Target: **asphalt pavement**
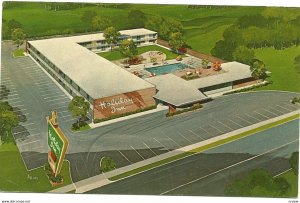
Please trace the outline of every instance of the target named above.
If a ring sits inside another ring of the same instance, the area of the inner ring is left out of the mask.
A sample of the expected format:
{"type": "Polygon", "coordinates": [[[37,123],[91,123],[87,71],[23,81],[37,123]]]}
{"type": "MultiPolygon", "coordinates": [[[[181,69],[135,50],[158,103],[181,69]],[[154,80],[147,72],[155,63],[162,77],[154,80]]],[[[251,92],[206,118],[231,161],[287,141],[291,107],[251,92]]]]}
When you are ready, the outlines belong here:
{"type": "Polygon", "coordinates": [[[160,167],[151,170],[116,182],[88,192],[91,194],[127,194],[150,195],[184,195],[207,196],[224,196],[224,189],[227,184],[235,179],[243,176],[253,169],[262,168],[269,170],[274,176],[290,168],[288,159],[293,152],[299,150],[299,120],[295,120],[287,123],[230,143],[218,147],[160,167]]]}
{"type": "Polygon", "coordinates": [[[99,161],[104,156],[111,156],[116,162],[118,168],[185,146],[195,143],[244,127],[272,118],[297,110],[300,106],[292,105],[290,100],[299,93],[269,91],[253,92],[224,96],[205,104],[203,108],[193,112],[167,118],[164,111],[159,112],[81,132],[72,132],[70,129],[75,120],[67,109],[70,99],[30,57],[14,58],[10,55],[14,48],[9,42],[2,42],[1,85],[10,90],[2,100],[7,101],[13,106],[20,119],[20,125],[13,130],[17,144],[28,171],[40,166],[47,162],[47,127],[46,118],[52,110],[57,110],[59,114],[59,125],[68,138],[70,143],[66,157],[71,163],[71,174],[74,182],[99,174],[99,161]]]}

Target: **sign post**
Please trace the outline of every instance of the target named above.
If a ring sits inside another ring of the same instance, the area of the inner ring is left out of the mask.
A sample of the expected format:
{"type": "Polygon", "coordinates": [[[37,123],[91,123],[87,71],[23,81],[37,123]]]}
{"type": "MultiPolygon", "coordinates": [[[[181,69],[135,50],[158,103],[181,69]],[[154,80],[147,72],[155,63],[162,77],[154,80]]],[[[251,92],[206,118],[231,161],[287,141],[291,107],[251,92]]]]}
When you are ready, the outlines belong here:
{"type": "Polygon", "coordinates": [[[66,137],[58,126],[57,117],[57,112],[53,111],[51,115],[52,116],[47,117],[48,129],[48,145],[50,149],[48,153],[48,161],[55,177],[59,174],[62,167],[63,162],[68,146],[68,141],[66,137]]]}

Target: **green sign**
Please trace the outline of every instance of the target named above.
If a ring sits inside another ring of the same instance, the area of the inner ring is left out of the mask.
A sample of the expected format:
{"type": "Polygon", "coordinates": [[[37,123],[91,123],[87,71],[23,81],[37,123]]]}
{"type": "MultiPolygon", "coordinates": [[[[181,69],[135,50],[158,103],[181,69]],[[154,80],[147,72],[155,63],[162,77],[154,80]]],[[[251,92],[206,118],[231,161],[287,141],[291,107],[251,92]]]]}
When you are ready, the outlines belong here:
{"type": "Polygon", "coordinates": [[[54,127],[49,120],[48,123],[48,145],[50,148],[54,153],[56,157],[56,162],[54,172],[57,175],[60,171],[64,157],[68,143],[68,142],[65,137],[62,133],[59,128],[54,128],[54,127]]]}

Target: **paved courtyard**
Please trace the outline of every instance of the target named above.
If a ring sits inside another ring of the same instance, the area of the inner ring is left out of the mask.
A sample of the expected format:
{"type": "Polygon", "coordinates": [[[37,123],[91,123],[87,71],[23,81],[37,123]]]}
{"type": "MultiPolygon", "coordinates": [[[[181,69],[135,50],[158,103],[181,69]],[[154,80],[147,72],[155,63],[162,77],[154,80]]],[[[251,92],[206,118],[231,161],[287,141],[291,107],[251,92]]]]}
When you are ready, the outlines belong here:
{"type": "Polygon", "coordinates": [[[70,146],[66,157],[71,163],[71,173],[74,181],[76,181],[99,174],[99,161],[104,156],[110,156],[117,161],[117,168],[152,157],[165,152],[198,142],[247,126],[293,111],[299,108],[288,101],[293,97],[300,94],[294,93],[270,91],[255,92],[225,96],[205,104],[203,109],[169,118],[165,117],[165,111],[158,112],[86,131],[74,133],[69,129],[74,121],[67,109],[70,99],[50,78],[47,74],[28,57],[16,58],[11,57],[12,46],[5,41],[2,45],[1,84],[7,87],[11,92],[2,100],[10,102],[20,119],[20,124],[13,131],[19,149],[28,170],[41,166],[47,161],[47,129],[46,118],[52,110],[57,110],[59,114],[59,120],[60,126],[70,141],[70,146]]]}

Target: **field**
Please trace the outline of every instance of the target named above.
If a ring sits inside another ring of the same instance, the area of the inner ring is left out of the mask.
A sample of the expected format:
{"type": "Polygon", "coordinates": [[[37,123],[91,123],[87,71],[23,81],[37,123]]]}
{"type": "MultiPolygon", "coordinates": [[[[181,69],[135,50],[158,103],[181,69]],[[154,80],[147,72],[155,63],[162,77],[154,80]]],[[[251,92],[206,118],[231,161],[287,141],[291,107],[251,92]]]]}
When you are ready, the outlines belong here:
{"type": "MultiPolygon", "coordinates": [[[[0,191],[13,192],[11,191],[26,192],[46,192],[54,189],[49,182],[42,168],[35,169],[31,171],[27,171],[25,167],[17,147],[14,143],[8,143],[0,146],[0,166],[1,164],[0,173],[0,191]]],[[[65,161],[61,173],[64,178],[64,184],[62,185],[67,185],[72,183],[71,178],[69,174],[69,162],[65,161]]]]}
{"type": "MultiPolygon", "coordinates": [[[[151,46],[138,47],[138,55],[139,55],[148,51],[158,51],[162,52],[166,54],[167,60],[174,59],[178,56],[177,54],[170,51],[161,47],[154,45],[149,45],[151,46]]],[[[97,54],[107,59],[112,61],[117,60],[124,58],[126,58],[117,50],[115,50],[111,52],[104,52],[97,54]]]]}
{"type": "Polygon", "coordinates": [[[300,92],[300,76],[294,67],[294,58],[299,55],[300,51],[300,47],[293,47],[282,50],[276,50],[272,48],[256,49],[255,52],[256,57],[261,60],[265,63],[268,70],[271,71],[270,78],[267,80],[272,80],[273,84],[263,87],[262,87],[257,90],[282,90],[287,91],[300,92]]]}
{"type": "Polygon", "coordinates": [[[95,11],[98,15],[110,18],[115,27],[119,29],[131,29],[127,16],[131,10],[138,9],[145,13],[149,19],[154,15],[160,16],[166,18],[170,18],[178,20],[183,24],[184,32],[188,44],[194,49],[209,54],[216,41],[222,39],[222,34],[224,29],[232,24],[240,16],[259,13],[265,8],[261,7],[228,7],[224,6],[220,7],[203,7],[195,9],[190,9],[185,5],[160,5],[158,8],[157,5],[135,4],[124,4],[118,8],[113,8],[101,7],[93,5],[86,7],[69,10],[50,11],[45,9],[45,4],[41,3],[30,3],[26,2],[14,7],[5,9],[3,11],[3,19],[7,20],[14,19],[21,23],[28,37],[34,37],[61,34],[76,33],[80,33],[89,31],[89,25],[81,21],[81,17],[84,11],[95,11]]]}
{"type": "Polygon", "coordinates": [[[286,196],[289,197],[297,197],[298,195],[298,177],[292,172],[294,171],[288,171],[278,177],[281,177],[285,179],[290,184],[291,188],[289,192],[286,196]]]}

